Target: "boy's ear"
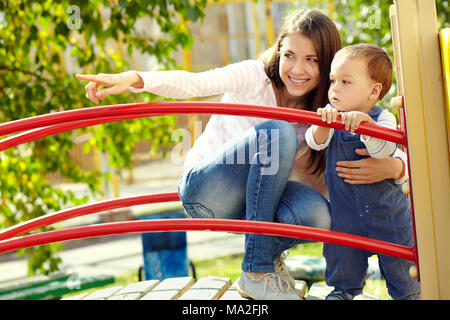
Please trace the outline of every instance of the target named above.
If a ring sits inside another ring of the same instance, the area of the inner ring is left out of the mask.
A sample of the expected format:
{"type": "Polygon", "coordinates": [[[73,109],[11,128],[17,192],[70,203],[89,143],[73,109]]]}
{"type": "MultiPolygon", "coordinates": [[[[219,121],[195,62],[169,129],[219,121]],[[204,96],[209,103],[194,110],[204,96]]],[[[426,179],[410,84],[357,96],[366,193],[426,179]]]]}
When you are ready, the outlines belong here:
{"type": "Polygon", "coordinates": [[[382,84],[380,83],[375,83],[372,87],[372,89],[369,95],[369,98],[378,100],[382,89],[382,84]]]}

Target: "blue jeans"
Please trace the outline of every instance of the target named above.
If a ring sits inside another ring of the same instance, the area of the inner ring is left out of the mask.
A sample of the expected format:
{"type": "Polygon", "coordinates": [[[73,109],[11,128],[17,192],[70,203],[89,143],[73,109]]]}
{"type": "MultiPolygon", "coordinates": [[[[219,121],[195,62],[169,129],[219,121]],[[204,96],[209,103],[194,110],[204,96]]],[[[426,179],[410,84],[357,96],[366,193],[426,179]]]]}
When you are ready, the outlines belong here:
{"type": "MultiPolygon", "coordinates": [[[[181,177],[178,190],[186,213],[193,218],[214,218],[274,222],[330,229],[331,223],[328,201],[316,190],[304,184],[288,180],[297,153],[297,140],[295,130],[288,122],[277,120],[270,120],[248,130],[242,135],[228,142],[216,156],[194,167],[181,177]]],[[[243,272],[274,272],[274,259],[284,251],[297,244],[307,242],[301,239],[252,234],[245,234],[245,254],[242,266],[243,272]]]]}

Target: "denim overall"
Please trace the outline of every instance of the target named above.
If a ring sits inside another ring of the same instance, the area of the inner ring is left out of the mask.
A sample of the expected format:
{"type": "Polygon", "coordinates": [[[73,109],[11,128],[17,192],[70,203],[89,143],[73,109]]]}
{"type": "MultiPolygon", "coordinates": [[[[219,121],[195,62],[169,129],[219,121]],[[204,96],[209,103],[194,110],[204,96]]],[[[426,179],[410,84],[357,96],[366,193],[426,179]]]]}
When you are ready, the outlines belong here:
{"type": "MultiPolygon", "coordinates": [[[[344,178],[338,177],[336,169],[337,161],[347,160],[351,161],[366,158],[355,153],[356,148],[366,148],[360,140],[360,135],[346,131],[336,130],[326,151],[326,162],[325,177],[329,192],[331,209],[332,225],[332,230],[376,239],[410,247],[414,245],[411,210],[409,201],[402,191],[400,185],[395,185],[393,178],[371,184],[354,185],[344,182],[344,178]]],[[[336,291],[343,291],[355,295],[361,294],[364,286],[368,265],[368,259],[373,253],[363,250],[324,243],[324,253],[327,264],[325,278],[327,284],[334,287],[336,291]]],[[[385,255],[378,254],[380,270],[385,279],[389,294],[394,299],[418,299],[420,294],[420,287],[418,281],[409,275],[409,268],[414,262],[385,255]]],[[[376,122],[382,109],[376,106],[368,113],[376,122]]]]}

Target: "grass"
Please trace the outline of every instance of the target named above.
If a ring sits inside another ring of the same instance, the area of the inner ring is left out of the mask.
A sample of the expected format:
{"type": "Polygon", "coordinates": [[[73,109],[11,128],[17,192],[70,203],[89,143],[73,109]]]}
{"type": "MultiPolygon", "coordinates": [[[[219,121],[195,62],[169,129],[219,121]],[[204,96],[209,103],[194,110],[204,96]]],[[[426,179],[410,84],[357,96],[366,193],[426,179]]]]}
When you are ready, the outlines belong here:
{"type": "MultiPolygon", "coordinates": [[[[211,275],[230,278],[233,283],[241,275],[241,264],[243,259],[243,255],[235,255],[207,260],[203,260],[193,261],[195,268],[197,279],[211,275]]],[[[322,256],[323,243],[309,243],[296,246],[289,250],[289,256],[301,255],[312,256],[322,256]]],[[[385,281],[381,279],[377,280],[367,280],[364,292],[377,296],[381,299],[391,299],[387,292],[385,281]]],[[[93,292],[104,288],[122,285],[126,285],[134,282],[138,282],[138,276],[136,271],[131,271],[116,278],[115,283],[99,288],[95,288],[66,295],[63,297],[67,297],[77,295],[83,292],[93,292]]]]}

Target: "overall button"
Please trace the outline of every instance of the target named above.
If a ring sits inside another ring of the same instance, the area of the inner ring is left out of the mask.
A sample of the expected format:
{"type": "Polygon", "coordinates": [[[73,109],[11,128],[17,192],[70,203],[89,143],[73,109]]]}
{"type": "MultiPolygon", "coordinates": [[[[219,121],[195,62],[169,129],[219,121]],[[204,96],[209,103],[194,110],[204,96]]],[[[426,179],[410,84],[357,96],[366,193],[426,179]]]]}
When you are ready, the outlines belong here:
{"type": "Polygon", "coordinates": [[[359,216],[362,217],[364,216],[364,212],[365,214],[369,213],[369,206],[367,205],[366,204],[363,208],[363,210],[361,210],[359,216]]]}

